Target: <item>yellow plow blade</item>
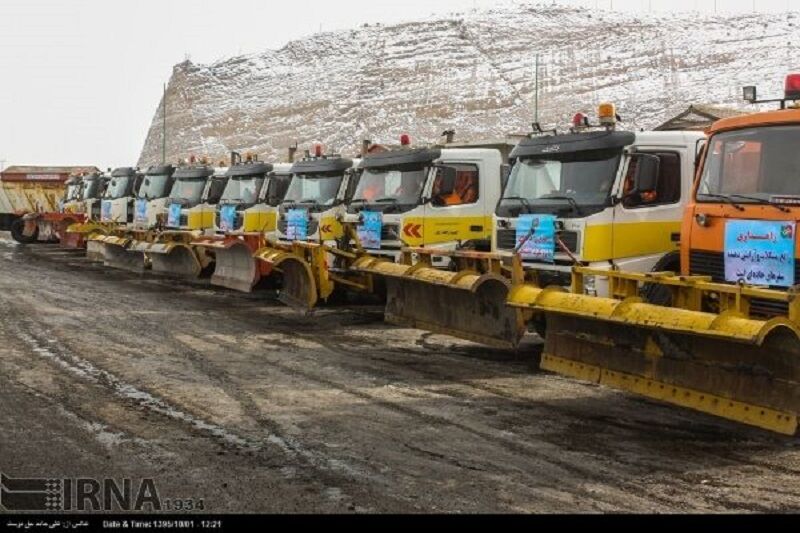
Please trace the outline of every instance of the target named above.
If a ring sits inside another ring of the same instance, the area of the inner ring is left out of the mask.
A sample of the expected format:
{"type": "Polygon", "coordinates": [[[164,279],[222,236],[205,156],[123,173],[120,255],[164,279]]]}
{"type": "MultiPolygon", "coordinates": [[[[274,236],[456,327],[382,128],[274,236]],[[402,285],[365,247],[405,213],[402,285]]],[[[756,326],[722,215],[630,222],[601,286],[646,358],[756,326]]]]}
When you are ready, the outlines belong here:
{"type": "Polygon", "coordinates": [[[191,245],[174,242],[169,242],[165,243],[152,243],[144,247],[144,251],[150,260],[153,272],[179,277],[191,279],[195,279],[200,277],[203,269],[202,263],[198,257],[198,251],[191,245]]]}
{"type": "Polygon", "coordinates": [[[253,250],[243,241],[222,243],[211,246],[214,251],[216,258],[214,272],[211,278],[211,284],[247,293],[252,291],[259,279],[257,260],[253,254],[253,250]]]}
{"type": "Polygon", "coordinates": [[[517,286],[509,296],[509,306],[545,314],[547,331],[541,365],[543,369],[642,395],[647,397],[792,436],[797,432],[800,409],[800,332],[795,321],[784,317],[763,320],[747,317],[747,298],[769,296],[787,301],[787,293],[753,288],[751,295],[739,287],[666,277],[661,282],[674,289],[675,301],[695,303],[695,309],[664,307],[646,303],[636,296],[619,299],[594,297],[554,288],[542,289],[527,285],[517,286]],[[727,308],[717,314],[701,311],[699,292],[722,294],[720,300],[727,308]]]}
{"type": "Polygon", "coordinates": [[[429,260],[413,264],[409,262],[397,264],[385,259],[370,257],[364,257],[355,261],[352,269],[384,281],[386,288],[386,301],[385,320],[390,323],[453,336],[482,344],[504,348],[516,348],[525,334],[523,312],[507,307],[506,302],[511,285],[510,279],[491,267],[463,269],[455,272],[438,269],[431,266],[429,260]]]}
{"type": "Polygon", "coordinates": [[[334,290],[334,284],[328,271],[326,258],[327,250],[325,246],[313,243],[296,242],[291,244],[267,246],[257,251],[254,255],[256,259],[264,262],[274,271],[279,273],[281,277],[281,289],[278,298],[285,304],[298,309],[311,310],[316,306],[319,300],[327,300],[334,290]]]}
{"type": "Polygon", "coordinates": [[[136,249],[138,242],[126,237],[112,236],[101,237],[97,241],[102,243],[103,254],[104,258],[104,265],[112,268],[124,270],[131,272],[138,273],[144,272],[146,268],[144,253],[136,249]]]}

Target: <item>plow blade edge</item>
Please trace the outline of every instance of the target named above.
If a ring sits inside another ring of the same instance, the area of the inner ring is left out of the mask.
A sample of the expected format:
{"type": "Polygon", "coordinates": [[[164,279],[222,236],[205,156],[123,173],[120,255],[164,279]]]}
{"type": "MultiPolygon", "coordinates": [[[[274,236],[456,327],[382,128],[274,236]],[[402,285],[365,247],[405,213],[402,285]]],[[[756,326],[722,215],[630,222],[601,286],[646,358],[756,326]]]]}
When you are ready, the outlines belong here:
{"type": "Polygon", "coordinates": [[[171,243],[165,244],[155,243],[150,245],[146,248],[146,252],[151,262],[153,272],[190,279],[195,279],[201,276],[202,266],[193,248],[184,244],[171,243]]]}
{"type": "Polygon", "coordinates": [[[510,281],[499,275],[490,273],[482,274],[470,271],[452,272],[429,267],[421,267],[395,263],[381,259],[367,258],[356,261],[355,268],[359,271],[385,280],[387,295],[385,317],[387,322],[405,327],[410,327],[447,335],[491,346],[506,348],[516,348],[525,333],[522,311],[507,307],[506,302],[510,287],[510,281]]]}
{"type": "Polygon", "coordinates": [[[245,242],[236,242],[226,246],[213,247],[216,258],[216,264],[211,280],[211,284],[247,293],[252,292],[259,278],[258,268],[256,263],[257,259],[253,257],[253,251],[245,242]]]}
{"type": "Polygon", "coordinates": [[[546,315],[547,333],[541,365],[543,369],[642,395],[654,399],[722,417],[784,434],[794,435],[797,431],[797,418],[800,413],[800,337],[797,327],[787,319],[755,320],[731,311],[718,314],[652,305],[635,298],[618,300],[566,293],[555,289],[535,290],[523,287],[511,295],[512,305],[530,307],[546,315]]]}

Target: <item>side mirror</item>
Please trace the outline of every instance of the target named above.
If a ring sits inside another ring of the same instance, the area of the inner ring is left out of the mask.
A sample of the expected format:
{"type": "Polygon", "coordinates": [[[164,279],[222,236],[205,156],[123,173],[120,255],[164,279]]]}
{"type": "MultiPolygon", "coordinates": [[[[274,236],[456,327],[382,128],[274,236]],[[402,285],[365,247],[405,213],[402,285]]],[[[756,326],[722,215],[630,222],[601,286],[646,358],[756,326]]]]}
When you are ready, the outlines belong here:
{"type": "Polygon", "coordinates": [[[634,186],[630,194],[636,194],[649,191],[653,191],[658,188],[660,164],[660,158],[650,154],[637,153],[632,156],[632,162],[636,162],[636,170],[633,178],[634,182],[634,186]]]}

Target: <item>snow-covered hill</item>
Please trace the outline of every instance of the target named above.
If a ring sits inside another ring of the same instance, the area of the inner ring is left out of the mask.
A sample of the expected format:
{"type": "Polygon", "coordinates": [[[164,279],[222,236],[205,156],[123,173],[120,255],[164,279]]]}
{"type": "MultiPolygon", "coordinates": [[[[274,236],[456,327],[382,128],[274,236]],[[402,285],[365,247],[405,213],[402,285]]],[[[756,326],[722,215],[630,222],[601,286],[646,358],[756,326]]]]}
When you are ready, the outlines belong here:
{"type": "MultiPolygon", "coordinates": [[[[528,131],[533,118],[535,56],[540,54],[541,74],[540,110],[542,124],[565,125],[576,111],[592,111],[599,101],[615,101],[627,127],[653,127],[692,103],[740,105],[742,85],[757,84],[763,93],[780,94],[785,73],[800,69],[797,45],[800,40],[800,15],[703,15],[697,14],[647,15],[540,6],[528,3],[507,3],[495,9],[434,18],[392,26],[368,25],[348,31],[324,33],[292,42],[279,50],[227,59],[207,66],[185,62],[174,67],[167,94],[167,154],[169,161],[195,153],[220,157],[231,150],[254,151],[265,157],[284,157],[286,148],[298,140],[302,148],[317,140],[331,149],[354,153],[364,137],[377,142],[394,142],[401,132],[409,132],[417,142],[435,142],[444,129],[456,128],[458,140],[475,140],[528,131]]],[[[161,159],[161,111],[159,105],[138,163],[147,165],[161,159]]]]}

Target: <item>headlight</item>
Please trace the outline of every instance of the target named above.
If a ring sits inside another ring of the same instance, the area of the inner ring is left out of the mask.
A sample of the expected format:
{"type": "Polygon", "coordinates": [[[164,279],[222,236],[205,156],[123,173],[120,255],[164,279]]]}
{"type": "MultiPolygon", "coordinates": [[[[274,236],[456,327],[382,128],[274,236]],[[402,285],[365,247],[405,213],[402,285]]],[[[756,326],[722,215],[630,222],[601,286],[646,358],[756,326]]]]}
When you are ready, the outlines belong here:
{"type": "Polygon", "coordinates": [[[597,296],[596,281],[596,276],[583,276],[584,288],[584,293],[591,296],[597,296]]]}

